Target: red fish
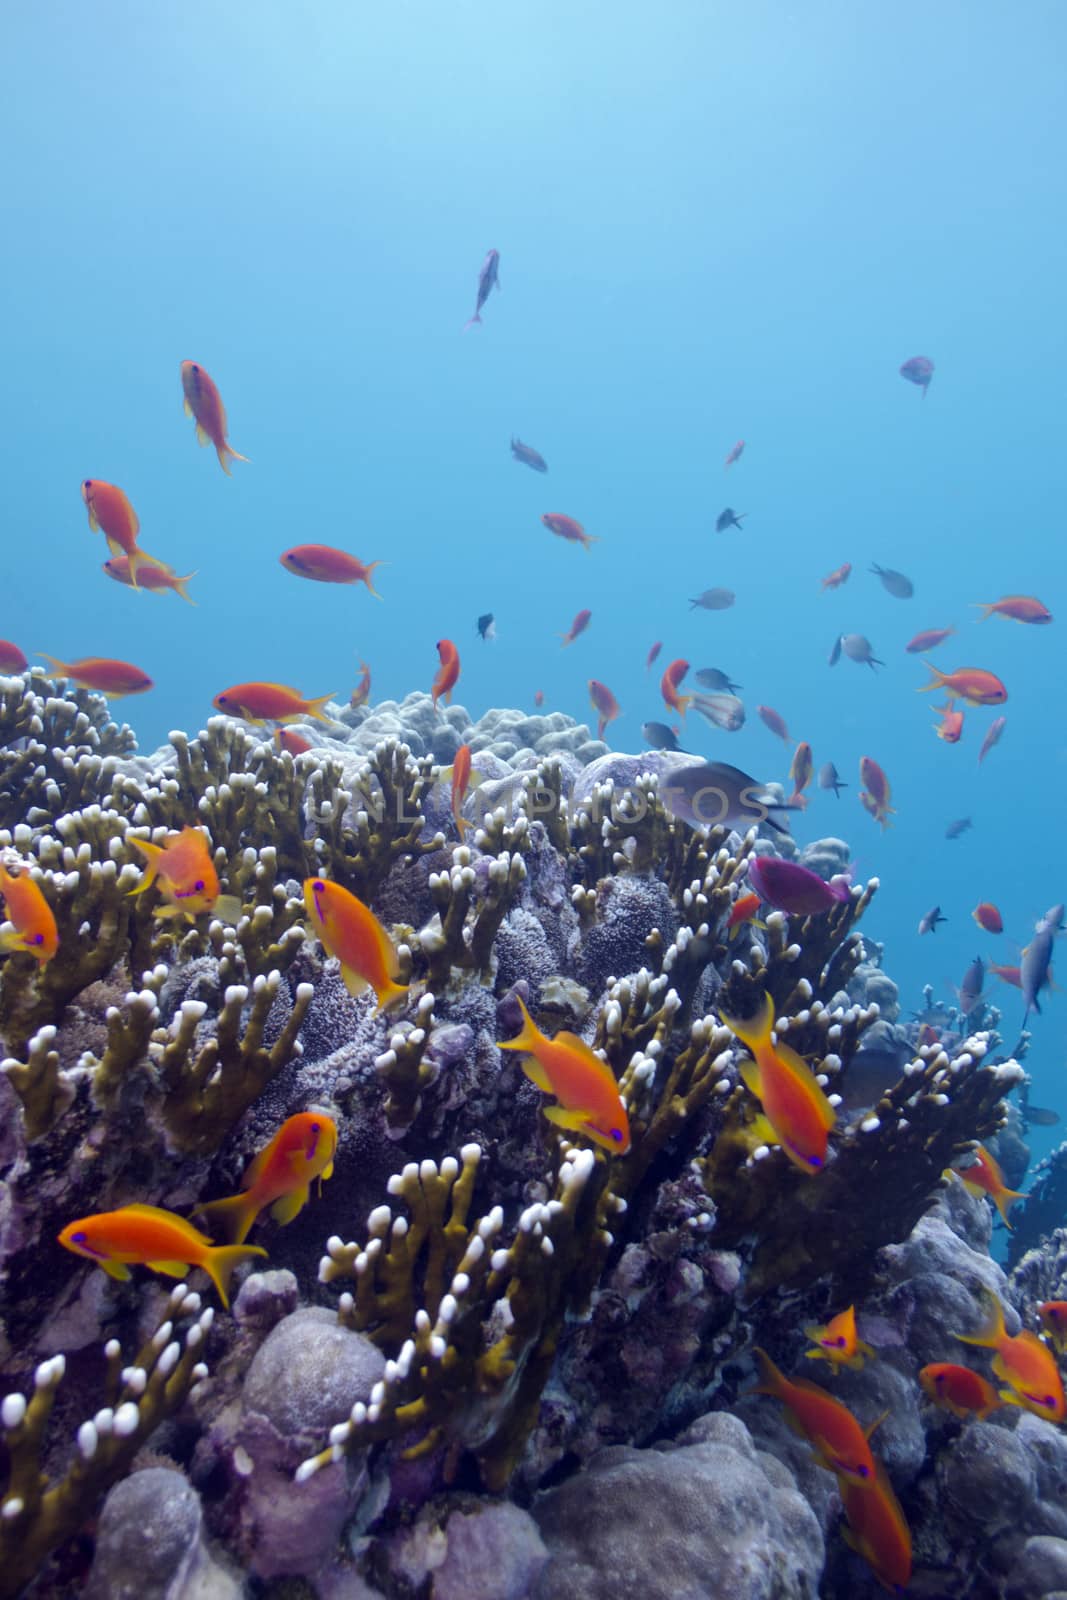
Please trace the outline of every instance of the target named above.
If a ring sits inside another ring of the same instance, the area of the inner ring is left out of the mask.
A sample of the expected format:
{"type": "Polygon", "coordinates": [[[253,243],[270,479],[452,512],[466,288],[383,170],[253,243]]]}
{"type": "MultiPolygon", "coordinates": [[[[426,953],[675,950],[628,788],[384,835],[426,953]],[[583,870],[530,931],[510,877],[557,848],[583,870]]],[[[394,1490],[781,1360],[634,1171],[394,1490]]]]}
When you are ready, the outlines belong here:
{"type": "Polygon", "coordinates": [[[806,916],[822,914],[847,901],[850,896],[849,874],[840,874],[828,883],[816,873],[797,862],[768,854],[749,857],[748,880],[764,902],[791,915],[806,916]]]}
{"type": "Polygon", "coordinates": [[[988,971],[1006,983],[1020,989],[1022,985],[1020,966],[1002,965],[990,961],[988,965],[988,971]]]}
{"type": "Polygon", "coordinates": [[[339,959],[342,979],[350,995],[360,995],[369,987],[374,989],[380,1011],[389,1009],[403,1001],[409,992],[407,986],[399,984],[399,960],[396,945],[369,907],[339,884],[322,878],[308,878],[304,883],[305,905],[311,926],[329,955],[339,959]]]}
{"type": "Polygon", "coordinates": [[[875,1481],[875,1465],[867,1439],[874,1427],[864,1430],[851,1412],[824,1389],[808,1380],[789,1380],[775,1365],[765,1351],[756,1346],[754,1352],[760,1368],[760,1383],[748,1392],[769,1395],[781,1401],[790,1415],[791,1426],[808,1439],[821,1463],[845,1482],[862,1484],[875,1481]]]}
{"type": "Polygon", "coordinates": [[[992,616],[1000,616],[1028,624],[1047,624],[1053,621],[1052,615],[1044,605],[1035,597],[1014,595],[1004,597],[993,603],[978,603],[983,610],[982,621],[992,616]]]}
{"type": "Polygon", "coordinates": [[[863,756],[860,761],[860,777],[863,788],[860,792],[861,802],[872,816],[886,829],[891,825],[888,820],[889,814],[895,814],[895,809],[890,805],[891,793],[889,781],[881,766],[871,758],[863,756]]]}
{"type": "Polygon", "coordinates": [[[571,517],[558,513],[546,513],[541,516],[542,523],[555,535],[567,541],[581,543],[587,551],[593,542],[596,542],[598,536],[588,535],[583,526],[571,517]]]}
{"type": "Polygon", "coordinates": [[[829,1132],[836,1122],[835,1113],[807,1063],[788,1045],[776,1043],[773,1036],[774,1010],[770,997],[765,993],[760,1011],[753,1018],[737,1019],[722,1013],[722,1021],[749,1050],[753,1059],[739,1062],[738,1072],[747,1089],[761,1102],[763,1117],[756,1121],[754,1132],[768,1143],[779,1144],[790,1160],[806,1175],[815,1174],[825,1166],[829,1132]]]}
{"type": "Polygon", "coordinates": [[[285,685],[259,681],[235,685],[216,695],[212,703],[216,710],[253,723],[286,723],[306,717],[326,722],[330,720],[325,714],[325,707],[333,697],[333,692],[307,700],[297,690],[285,685]]]}
{"type": "Polygon", "coordinates": [[[756,893],[749,893],[741,896],[734,902],[726,926],[728,933],[748,922],[757,922],[757,913],[761,904],[760,896],[756,893]]]}
{"type": "Polygon", "coordinates": [[[440,666],[434,678],[431,691],[434,709],[437,710],[439,700],[443,698],[446,705],[451,704],[452,692],[460,674],[460,660],[458,650],[452,641],[445,639],[438,641],[435,647],[438,651],[440,666]]]}
{"type": "Polygon", "coordinates": [[[483,323],[481,312],[494,288],[500,289],[499,274],[499,252],[495,249],[489,249],[479,273],[477,289],[476,306],[474,313],[464,326],[464,332],[473,325],[483,323]]]}
{"type": "Polygon", "coordinates": [[[128,559],[131,586],[137,588],[140,568],[147,562],[165,569],[166,564],[156,560],[138,547],[139,521],[130,501],[123,490],[102,480],[86,479],[81,484],[82,499],[87,507],[90,529],[103,531],[112,556],[124,556],[128,559]]]}
{"type": "Polygon", "coordinates": [[[560,635],[563,647],[570,645],[579,635],[585,631],[591,620],[592,612],[588,609],[582,609],[575,616],[568,632],[560,635]]]}
{"type": "Polygon", "coordinates": [[[599,715],[597,737],[603,739],[607,725],[620,716],[620,709],[612,692],[605,684],[594,679],[589,679],[588,686],[592,705],[599,715]]]}
{"type": "Polygon", "coordinates": [[[745,441],[741,438],[733,446],[725,459],[724,466],[727,469],[739,460],[745,449],[745,441]]]}
{"type": "Polygon", "coordinates": [[[275,730],[274,736],[274,743],[279,752],[285,752],[294,757],[304,754],[312,749],[311,742],[303,735],[287,727],[280,727],[275,730]]]}
{"type": "Polygon", "coordinates": [[[238,1263],[268,1254],[261,1246],[216,1246],[182,1217],[157,1207],[135,1204],[107,1213],[100,1213],[72,1222],[57,1236],[61,1245],[95,1263],[115,1280],[128,1281],[130,1264],[145,1265],[170,1277],[184,1278],[190,1267],[199,1267],[206,1271],[214,1284],[224,1307],[228,1309],[229,1278],[238,1263]]]}
{"type": "Polygon", "coordinates": [[[1000,715],[991,724],[984,739],[979,753],[978,764],[980,765],[986,755],[999,741],[1006,726],[1006,717],[1000,715]]]}
{"type": "Polygon", "coordinates": [[[544,702],[544,692],[539,689],[534,693],[534,703],[536,707],[541,707],[544,702]]]}
{"type": "Polygon", "coordinates": [[[884,1587],[896,1595],[902,1594],[910,1581],[912,1566],[912,1548],[910,1531],[882,1463],[876,1462],[873,1483],[859,1483],[840,1476],[838,1482],[843,1508],[848,1525],[842,1532],[842,1537],[870,1567],[875,1576],[884,1587]]]}
{"type": "Polygon", "coordinates": [[[181,363],[181,377],[185,415],[195,418],[197,443],[203,446],[213,443],[221,468],[230,476],[229,460],[247,462],[248,458],[235,451],[227,440],[228,424],[225,410],[217,386],[202,366],[191,361],[181,363]]]}
{"type": "Polygon", "coordinates": [[[918,632],[905,647],[905,651],[909,653],[922,653],[936,648],[955,632],[955,628],[950,628],[925,630],[918,632]]]}
{"type": "Polygon", "coordinates": [[[58,930],[54,915],[41,889],[30,875],[27,865],[15,875],[10,872],[7,865],[0,861],[0,893],[3,897],[5,918],[12,924],[13,932],[0,935],[0,949],[15,953],[29,953],[43,968],[57,952],[59,945],[58,930]]]}
{"type": "Polygon", "coordinates": [[[350,705],[354,710],[369,702],[371,687],[371,670],[365,662],[360,661],[359,665],[362,673],[361,679],[351,693],[350,700],[350,705]]]}
{"type": "Polygon", "coordinates": [[[381,598],[371,582],[371,576],[376,567],[382,564],[380,560],[365,564],[346,551],[319,544],[306,544],[294,547],[281,555],[280,563],[296,575],[319,582],[342,584],[364,583],[373,597],[381,598]]]}
{"type": "Polygon", "coordinates": [[[855,1306],[850,1306],[830,1320],[826,1325],[807,1325],[803,1330],[805,1336],[815,1347],[805,1352],[806,1358],[814,1360],[825,1360],[835,1367],[846,1366],[853,1369],[861,1369],[866,1359],[874,1357],[875,1351],[859,1338],[856,1325],[855,1306]]]}
{"type": "Polygon", "coordinates": [[[963,1366],[949,1363],[935,1363],[924,1366],[918,1373],[918,1379],[923,1390],[932,1401],[963,1420],[973,1416],[983,1420],[1003,1403],[992,1385],[982,1376],[963,1366]]]}
{"type": "Polygon", "coordinates": [[[1000,1166],[988,1150],[979,1143],[974,1153],[976,1159],[973,1164],[963,1168],[952,1168],[969,1192],[974,1195],[985,1194],[992,1200],[1006,1226],[1010,1229],[1009,1212],[1015,1201],[1026,1196],[1021,1192],[1007,1189],[1000,1166]]]}
{"type": "Polygon", "coordinates": [[[920,688],[919,693],[942,689],[953,699],[961,699],[974,706],[1002,704],[1008,697],[1006,688],[1000,679],[987,670],[967,667],[945,674],[927,661],[926,665],[932,676],[931,681],[920,688]]]}
{"type": "Polygon", "coordinates": [[[958,743],[962,735],[964,720],[964,714],[962,710],[956,710],[951,701],[943,707],[933,707],[942,719],[940,723],[933,725],[938,738],[947,743],[952,744],[958,743]]]}
{"type": "Polygon", "coordinates": [[[469,744],[464,744],[459,747],[450,770],[446,769],[441,776],[451,778],[451,807],[453,817],[461,842],[467,829],[471,824],[460,814],[472,780],[472,772],[471,768],[472,754],[469,744]]]}
{"type": "Polygon", "coordinates": [[[1007,1403],[1022,1407],[1051,1422],[1063,1422],[1067,1413],[1063,1381],[1052,1353],[1032,1331],[1025,1330],[1014,1336],[1007,1335],[1001,1304],[994,1294],[986,1290],[989,1313],[986,1324],[973,1336],[955,1335],[961,1342],[994,1350],[993,1370],[1009,1387],[1000,1391],[1000,1397],[1007,1403]]]}
{"type": "Polygon", "coordinates": [[[848,580],[852,570],[851,562],[845,562],[822,580],[822,590],[838,588],[848,580]]]}
{"type": "Polygon", "coordinates": [[[692,701],[692,695],[679,695],[678,688],[689,668],[688,660],[678,659],[668,665],[661,678],[661,695],[668,708],[684,718],[689,705],[692,701]]]}
{"type": "Polygon", "coordinates": [[[498,1041],[498,1049],[522,1052],[533,1058],[533,1064],[523,1063],[524,1072],[543,1093],[553,1095],[559,1104],[543,1108],[546,1119],[568,1132],[575,1132],[615,1155],[625,1155],[630,1148],[631,1136],[626,1108],[620,1096],[618,1084],[609,1066],[579,1037],[566,1030],[548,1038],[533,1022],[520,996],[515,995],[524,1022],[520,1033],[509,1041],[498,1041]]]}
{"type": "Polygon", "coordinates": [[[102,693],[110,698],[118,698],[128,695],[146,692],[154,687],[153,681],[139,668],[129,663],[108,658],[85,658],[69,663],[65,663],[43,652],[36,652],[54,666],[56,676],[66,677],[79,686],[102,693]]]}
{"type": "Polygon", "coordinates": [[[0,640],[0,672],[21,673],[29,670],[29,664],[27,658],[18,646],[8,640],[0,640]]]}
{"type": "Polygon", "coordinates": [[[311,1185],[317,1178],[320,1184],[331,1177],[337,1141],[337,1126],[328,1115],[311,1111],[290,1116],[247,1168],[241,1180],[241,1194],[198,1206],[193,1215],[205,1220],[214,1235],[221,1231],[231,1245],[242,1245],[260,1213],[269,1206],[274,1220],[283,1227],[294,1220],[309,1201],[311,1185]]]}
{"type": "Polygon", "coordinates": [[[971,914],[977,924],[985,931],[996,934],[1003,932],[1003,922],[1001,914],[995,904],[988,902],[980,902],[971,914]]]}
{"type": "Polygon", "coordinates": [[[649,670],[660,654],[662,647],[662,641],[656,641],[650,648],[646,660],[646,671],[649,670]]]}
{"type": "Polygon", "coordinates": [[[180,577],[170,566],[155,562],[139,551],[140,560],[137,565],[137,582],[134,581],[134,573],[129,557],[125,555],[115,556],[102,564],[103,571],[114,580],[132,588],[137,588],[156,593],[173,592],[189,604],[196,605],[186,591],[186,585],[196,574],[196,570],[180,577]]]}
{"type": "Polygon", "coordinates": [[[935,369],[933,361],[923,355],[907,359],[899,369],[900,375],[906,380],[920,387],[924,400],[935,369]]]}
{"type": "Polygon", "coordinates": [[[794,791],[787,804],[805,809],[808,803],[803,792],[810,783],[814,772],[812,751],[810,743],[804,741],[797,745],[792,761],[789,774],[794,786],[794,791]]]}
{"type": "Polygon", "coordinates": [[[758,705],[756,709],[759,716],[768,729],[786,742],[790,742],[790,736],[785,721],[777,711],[768,706],[758,705]]]}

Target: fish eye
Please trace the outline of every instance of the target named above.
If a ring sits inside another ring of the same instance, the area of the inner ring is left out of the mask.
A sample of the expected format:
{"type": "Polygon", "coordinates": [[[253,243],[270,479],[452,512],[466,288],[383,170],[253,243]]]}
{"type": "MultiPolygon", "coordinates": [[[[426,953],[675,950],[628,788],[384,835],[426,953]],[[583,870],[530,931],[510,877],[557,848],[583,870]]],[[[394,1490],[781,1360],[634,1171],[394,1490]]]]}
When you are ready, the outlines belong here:
{"type": "Polygon", "coordinates": [[[837,1337],[827,1341],[833,1346],[839,1348],[843,1348],[845,1343],[844,1337],[837,1337]]]}
{"type": "Polygon", "coordinates": [[[199,374],[200,369],[197,364],[193,363],[191,366],[191,371],[195,374],[199,374]]]}
{"type": "Polygon", "coordinates": [[[325,892],[326,885],[323,880],[315,880],[312,886],[313,892],[317,894],[325,892]]]}
{"type": "Polygon", "coordinates": [[[862,1464],[858,1468],[859,1475],[866,1480],[870,1475],[869,1469],[866,1465],[862,1464]]]}
{"type": "Polygon", "coordinates": [[[84,1231],[79,1231],[71,1236],[71,1242],[80,1244],[84,1244],[86,1241],[86,1235],[84,1231]]]}
{"type": "Polygon", "coordinates": [[[621,1144],[623,1136],[620,1129],[615,1128],[611,1130],[611,1138],[616,1142],[621,1144]]]}
{"type": "Polygon", "coordinates": [[[32,942],[36,945],[42,945],[44,941],[44,937],[42,933],[38,933],[32,937],[32,942]]]}
{"type": "Polygon", "coordinates": [[[201,879],[195,882],[194,887],[194,892],[203,892],[205,888],[205,881],[201,879]]]}
{"type": "Polygon", "coordinates": [[[310,1132],[318,1134],[321,1130],[321,1126],[317,1121],[311,1124],[310,1132]]]}

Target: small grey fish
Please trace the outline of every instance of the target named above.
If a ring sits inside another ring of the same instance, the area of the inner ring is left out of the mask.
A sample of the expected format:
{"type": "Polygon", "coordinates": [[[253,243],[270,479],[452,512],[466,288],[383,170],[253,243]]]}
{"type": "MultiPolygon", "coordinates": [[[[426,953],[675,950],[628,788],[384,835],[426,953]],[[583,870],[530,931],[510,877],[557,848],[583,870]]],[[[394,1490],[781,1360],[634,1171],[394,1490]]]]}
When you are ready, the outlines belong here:
{"type": "Polygon", "coordinates": [[[716,518],[715,531],[720,533],[732,528],[741,529],[741,522],[748,513],[737,513],[731,508],[727,507],[716,518]]]}
{"type": "Polygon", "coordinates": [[[966,1018],[973,1011],[982,994],[985,970],[985,964],[981,957],[976,957],[965,973],[960,986],[959,997],[960,1010],[966,1018]]]}
{"type": "Polygon", "coordinates": [[[768,795],[764,785],[740,769],[722,762],[703,762],[671,772],[659,791],[664,803],[672,813],[695,826],[720,825],[745,830],[762,823],[781,834],[788,835],[788,827],[771,813],[798,809],[768,795]]]}
{"type": "Polygon", "coordinates": [[[835,640],[828,658],[828,665],[832,666],[836,665],[840,658],[844,636],[839,635],[835,640]]]}
{"type": "Polygon", "coordinates": [[[514,460],[519,462],[542,474],[548,471],[547,463],[541,454],[533,448],[517,438],[513,436],[510,446],[514,460]]]}
{"type": "Polygon", "coordinates": [[[921,918],[918,927],[918,934],[921,936],[927,933],[935,932],[938,925],[948,919],[942,915],[940,906],[935,906],[921,918]]]}
{"type": "Polygon", "coordinates": [[[842,1106],[845,1113],[854,1116],[875,1106],[885,1093],[900,1081],[905,1066],[912,1058],[912,1051],[904,1045],[887,1044],[858,1049],[851,1059],[843,1075],[843,1085],[839,1091],[842,1095],[842,1106]]]}
{"type": "Polygon", "coordinates": [[[1020,960],[1020,984],[1025,1004],[1023,1027],[1032,1011],[1042,1014],[1038,997],[1040,991],[1048,981],[1055,938],[1055,930],[1043,919],[1036,925],[1034,934],[1029,944],[1024,948],[1020,960]]]}
{"type": "Polygon", "coordinates": [[[858,634],[851,634],[842,637],[840,642],[846,655],[851,659],[862,664],[868,664],[872,670],[886,663],[874,655],[872,645],[866,637],[858,634]]]}
{"type": "Polygon", "coordinates": [[[841,790],[847,787],[840,779],[835,766],[831,761],[821,765],[818,776],[818,786],[825,790],[832,789],[838,799],[841,790]]]}
{"type": "Polygon", "coordinates": [[[871,566],[870,571],[879,577],[884,587],[889,594],[897,598],[904,599],[911,598],[914,593],[914,586],[911,580],[904,574],[893,569],[885,569],[875,563],[871,566]]]}
{"type": "Polygon", "coordinates": [[[1053,932],[1062,931],[1065,911],[1065,905],[1060,903],[1047,910],[1035,925],[1038,933],[1049,930],[1053,932]]]}
{"type": "Polygon", "coordinates": [[[720,691],[733,694],[742,686],[738,683],[732,682],[727,674],[719,669],[709,668],[697,671],[694,676],[697,683],[706,688],[713,691],[720,691]]]}
{"type": "Polygon", "coordinates": [[[654,749],[673,752],[681,749],[674,731],[667,725],[657,721],[647,721],[642,724],[642,735],[647,744],[654,749]]]}
{"type": "Polygon", "coordinates": [[[736,597],[734,592],[725,588],[712,588],[702,592],[698,597],[689,599],[691,608],[700,608],[708,610],[721,610],[733,607],[736,597]]]}
{"type": "Polygon", "coordinates": [[[495,616],[491,613],[486,613],[478,617],[476,627],[483,641],[491,641],[496,638],[495,625],[495,616]]]}
{"type": "Polygon", "coordinates": [[[945,839],[954,840],[958,838],[973,826],[972,819],[968,816],[951,821],[945,831],[945,839]]]}
{"type": "Polygon", "coordinates": [[[1025,1125],[1042,1126],[1054,1126],[1060,1122],[1060,1114],[1051,1109],[1035,1106],[1027,1102],[1019,1107],[1025,1125]]]}
{"type": "Polygon", "coordinates": [[[738,697],[728,694],[717,695],[691,694],[690,699],[693,708],[714,725],[728,732],[738,731],[745,724],[745,709],[743,703],[738,697]]]}

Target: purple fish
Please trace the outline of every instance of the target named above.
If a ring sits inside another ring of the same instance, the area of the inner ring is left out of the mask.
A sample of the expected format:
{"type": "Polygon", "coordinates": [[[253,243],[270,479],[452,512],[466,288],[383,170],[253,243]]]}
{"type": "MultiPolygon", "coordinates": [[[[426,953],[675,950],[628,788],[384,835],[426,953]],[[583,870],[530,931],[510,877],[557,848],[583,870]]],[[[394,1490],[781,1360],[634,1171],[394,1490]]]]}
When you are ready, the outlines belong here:
{"type": "Polygon", "coordinates": [[[906,380],[920,387],[924,398],[934,372],[934,362],[925,356],[916,356],[905,361],[899,369],[900,375],[906,380]]]}
{"type": "Polygon", "coordinates": [[[1006,725],[1006,716],[999,716],[991,724],[982,743],[977,762],[980,764],[988,752],[998,743],[1006,725]]]}
{"type": "Polygon", "coordinates": [[[499,261],[499,252],[495,249],[490,249],[484,261],[479,274],[475,312],[464,326],[464,331],[474,324],[482,322],[481,312],[492,290],[500,287],[498,275],[499,261]]]}
{"type": "Polygon", "coordinates": [[[849,900],[850,885],[846,877],[838,876],[828,883],[814,872],[794,862],[768,855],[749,858],[748,880],[763,901],[778,909],[794,915],[811,915],[829,912],[834,906],[849,900]]]}
{"type": "Polygon", "coordinates": [[[985,966],[981,957],[976,957],[965,973],[961,982],[959,997],[960,1010],[964,1017],[969,1017],[981,998],[985,971],[985,966]]]}

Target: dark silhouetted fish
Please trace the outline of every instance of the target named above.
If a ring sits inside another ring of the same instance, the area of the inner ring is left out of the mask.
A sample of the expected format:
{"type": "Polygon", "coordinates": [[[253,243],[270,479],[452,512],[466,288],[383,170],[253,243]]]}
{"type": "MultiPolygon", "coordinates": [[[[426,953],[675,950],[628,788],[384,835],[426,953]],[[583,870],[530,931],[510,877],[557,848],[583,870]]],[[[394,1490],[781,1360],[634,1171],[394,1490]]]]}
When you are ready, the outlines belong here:
{"type": "Polygon", "coordinates": [[[940,906],[935,906],[920,919],[918,926],[918,932],[919,936],[934,932],[939,924],[948,920],[941,913],[940,906]]]}
{"type": "Polygon", "coordinates": [[[477,620],[476,627],[483,641],[491,641],[496,638],[494,613],[481,614],[477,620]]]}
{"type": "Polygon", "coordinates": [[[720,533],[732,528],[741,529],[741,522],[748,513],[736,513],[732,508],[727,507],[716,518],[715,531],[720,533]]]}
{"type": "Polygon", "coordinates": [[[960,985],[959,996],[960,1011],[968,1018],[981,997],[984,979],[985,967],[982,957],[976,957],[965,973],[960,985]]]}
{"type": "Polygon", "coordinates": [[[672,814],[695,825],[720,825],[745,830],[762,823],[778,833],[788,836],[788,826],[773,815],[796,809],[767,794],[764,785],[740,769],[722,762],[706,762],[672,772],[660,788],[661,797],[672,814]]]}
{"type": "Polygon", "coordinates": [[[858,634],[851,634],[841,637],[841,645],[846,655],[851,659],[859,663],[869,665],[872,670],[886,663],[874,655],[872,645],[866,637],[858,634]]]}
{"type": "Polygon", "coordinates": [[[514,436],[510,442],[511,451],[514,459],[519,462],[542,474],[547,473],[548,469],[545,459],[534,449],[514,436]]]}
{"type": "Polygon", "coordinates": [[[872,1109],[883,1096],[900,1081],[904,1068],[912,1058],[912,1052],[908,1046],[889,1043],[858,1049],[849,1062],[841,1080],[836,1080],[834,1085],[842,1098],[842,1109],[846,1115],[853,1116],[872,1109]]]}
{"type": "Polygon", "coordinates": [[[734,605],[736,597],[734,592],[725,588],[712,588],[702,592],[698,597],[689,599],[691,608],[699,608],[711,611],[727,609],[734,605]]]}
{"type": "Polygon", "coordinates": [[[1056,933],[1056,928],[1043,917],[1037,924],[1032,939],[1022,952],[1020,963],[1020,983],[1025,1005],[1023,1024],[1024,1028],[1031,1011],[1040,1014],[1039,992],[1050,980],[1050,967],[1056,933]]]}
{"type": "Polygon", "coordinates": [[[839,661],[844,640],[844,636],[839,635],[835,640],[828,658],[828,665],[833,666],[839,661]]]}
{"type": "Polygon", "coordinates": [[[664,751],[675,752],[681,749],[674,731],[664,723],[656,721],[647,721],[642,724],[642,736],[651,748],[664,751]]]}
{"type": "Polygon", "coordinates": [[[957,819],[951,822],[945,830],[945,839],[954,840],[958,838],[973,826],[972,820],[969,816],[957,819]]]}
{"type": "Polygon", "coordinates": [[[732,681],[727,674],[719,669],[707,668],[695,672],[695,681],[703,687],[713,691],[719,691],[732,694],[738,691],[741,685],[732,681]]]}
{"type": "Polygon", "coordinates": [[[832,789],[838,799],[841,791],[848,786],[841,781],[834,763],[828,762],[820,767],[818,778],[818,786],[822,789],[827,790],[832,789]]]}
{"type": "Polygon", "coordinates": [[[905,361],[899,369],[900,376],[921,388],[924,400],[935,369],[933,361],[925,356],[916,356],[905,361]]]}
{"type": "Polygon", "coordinates": [[[887,592],[894,597],[902,599],[912,598],[914,591],[914,586],[911,580],[904,574],[893,569],[884,569],[876,563],[871,566],[870,570],[873,574],[878,576],[887,592]]]}

